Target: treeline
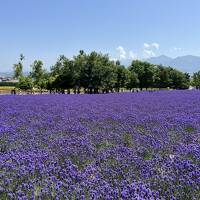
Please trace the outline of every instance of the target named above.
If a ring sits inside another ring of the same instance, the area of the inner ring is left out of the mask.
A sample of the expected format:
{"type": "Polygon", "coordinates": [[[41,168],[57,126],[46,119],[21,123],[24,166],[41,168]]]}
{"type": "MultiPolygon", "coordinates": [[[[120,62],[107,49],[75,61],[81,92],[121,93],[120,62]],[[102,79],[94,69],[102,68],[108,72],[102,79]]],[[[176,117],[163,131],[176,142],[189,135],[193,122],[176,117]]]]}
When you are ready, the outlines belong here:
{"type": "Polygon", "coordinates": [[[49,90],[50,92],[69,93],[72,89],[75,93],[79,93],[82,89],[86,93],[98,93],[119,92],[122,87],[131,91],[137,89],[160,88],[187,89],[190,85],[190,75],[177,70],[171,67],[165,67],[161,65],[154,65],[147,62],[136,60],[132,61],[131,65],[127,68],[118,61],[112,61],[107,54],[98,53],[94,51],[88,54],[87,55],[82,49],[79,54],[70,59],[61,54],[56,63],[50,69],[50,71],[45,70],[42,61],[36,60],[31,66],[31,73],[27,76],[23,76],[23,63],[24,57],[22,54],[18,63],[14,65],[14,78],[19,79],[18,87],[21,89],[28,90],[34,88],[42,90],[49,90]]]}

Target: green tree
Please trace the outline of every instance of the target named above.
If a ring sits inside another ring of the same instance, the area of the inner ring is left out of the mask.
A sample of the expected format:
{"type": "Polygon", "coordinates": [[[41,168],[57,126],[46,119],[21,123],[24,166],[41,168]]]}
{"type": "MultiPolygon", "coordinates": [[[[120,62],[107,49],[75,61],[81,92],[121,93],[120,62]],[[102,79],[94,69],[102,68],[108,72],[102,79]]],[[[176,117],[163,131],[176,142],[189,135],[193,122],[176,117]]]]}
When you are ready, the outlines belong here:
{"type": "Polygon", "coordinates": [[[191,83],[191,78],[189,73],[184,73],[184,80],[183,89],[188,89],[190,87],[191,83]]]}
{"type": "Polygon", "coordinates": [[[193,78],[192,85],[196,87],[198,89],[200,89],[200,71],[197,72],[193,74],[193,78]]]}
{"type": "Polygon", "coordinates": [[[26,91],[27,90],[32,90],[33,88],[33,83],[31,78],[29,77],[21,76],[19,80],[18,87],[19,88],[26,91]]]}
{"type": "Polygon", "coordinates": [[[150,63],[137,60],[134,60],[129,68],[129,70],[135,73],[136,73],[137,76],[139,81],[139,86],[142,91],[143,88],[147,88],[146,89],[154,86],[155,73],[155,69],[154,65],[150,64],[150,63]]]}
{"type": "Polygon", "coordinates": [[[64,62],[64,67],[62,71],[62,73],[59,77],[60,81],[61,79],[60,86],[64,91],[64,89],[68,89],[69,92],[69,89],[73,88],[75,79],[73,78],[75,78],[74,75],[75,75],[74,72],[74,62],[72,60],[66,59],[64,62]]]}
{"type": "Polygon", "coordinates": [[[157,88],[166,88],[171,86],[171,82],[170,75],[171,68],[169,67],[165,67],[161,65],[158,65],[155,71],[155,82],[154,86],[157,88]]]}
{"type": "Polygon", "coordinates": [[[63,55],[60,55],[56,63],[56,64],[51,67],[51,75],[55,77],[55,78],[60,75],[62,74],[63,66],[64,68],[64,63],[67,58],[63,55]]]}
{"type": "Polygon", "coordinates": [[[54,87],[59,91],[61,90],[63,94],[65,89],[68,89],[68,93],[70,93],[70,89],[74,87],[75,81],[75,74],[74,61],[72,60],[70,60],[64,56],[60,56],[60,57],[57,62],[55,66],[51,68],[51,74],[55,76],[55,80],[53,83],[54,87]]]}
{"type": "Polygon", "coordinates": [[[170,73],[171,85],[170,87],[174,89],[188,89],[190,84],[190,77],[188,73],[183,73],[175,69],[171,68],[170,73]]]}
{"type": "MultiPolygon", "coordinates": [[[[114,90],[118,92],[124,87],[130,90],[138,87],[142,90],[144,88],[148,89],[153,87],[162,88],[170,87],[176,89],[185,89],[189,87],[190,83],[190,78],[189,74],[181,72],[170,67],[165,67],[161,65],[157,66],[150,64],[150,63],[137,60],[134,60],[128,69],[121,65],[119,61],[115,62],[110,60],[108,54],[98,53],[94,51],[88,54],[87,54],[82,50],[80,50],[78,55],[73,57],[73,59],[68,59],[62,54],[58,59],[55,65],[51,67],[50,74],[43,67],[43,62],[37,59],[31,66],[32,70],[28,78],[32,79],[34,86],[42,90],[46,88],[51,91],[55,90],[59,92],[63,92],[67,89],[69,94],[71,89],[79,93],[81,87],[84,88],[85,92],[92,93],[97,93],[101,90],[106,93],[114,90]]],[[[24,85],[24,79],[22,72],[23,67],[22,62],[25,57],[21,54],[19,63],[14,66],[14,75],[17,79],[21,77],[20,84],[24,85]]],[[[193,84],[198,85],[198,74],[194,74],[193,80],[193,84]]]]}
{"type": "Polygon", "coordinates": [[[34,86],[35,86],[41,90],[46,88],[48,80],[47,77],[48,77],[47,73],[45,69],[43,69],[43,62],[40,60],[35,60],[33,64],[31,65],[32,71],[30,72],[30,76],[33,80],[34,86]]]}
{"type": "Polygon", "coordinates": [[[116,75],[115,63],[112,61],[110,61],[108,57],[107,57],[102,67],[102,79],[101,83],[103,92],[105,91],[107,94],[109,91],[113,91],[114,86],[115,88],[117,78],[116,75]]]}
{"type": "Polygon", "coordinates": [[[81,67],[80,72],[80,83],[84,89],[85,91],[88,90],[87,92],[92,93],[93,84],[92,82],[93,76],[92,72],[93,74],[93,69],[96,61],[97,55],[97,53],[95,52],[91,52],[90,55],[85,55],[83,58],[81,67]]]}
{"type": "Polygon", "coordinates": [[[25,58],[23,54],[20,54],[20,58],[18,63],[16,64],[14,64],[13,68],[14,72],[14,76],[13,77],[17,79],[18,79],[23,76],[23,63],[22,63],[25,58]]]}
{"type": "MultiPolygon", "coordinates": [[[[113,89],[114,88],[115,76],[115,67],[113,62],[109,60],[109,56],[107,54],[105,55],[94,51],[89,54],[90,55],[82,54],[81,57],[81,63],[79,81],[80,79],[80,84],[84,89],[86,92],[91,93],[98,93],[100,88],[101,89],[107,92],[113,89]]],[[[75,59],[75,63],[77,62],[75,59]]]]}
{"type": "Polygon", "coordinates": [[[139,81],[136,74],[135,73],[135,72],[128,70],[126,72],[126,84],[125,84],[127,89],[131,91],[133,89],[138,87],[139,83],[139,81]]]}
{"type": "Polygon", "coordinates": [[[87,63],[87,57],[86,53],[82,50],[80,50],[78,55],[76,56],[74,56],[74,90],[79,93],[80,91],[80,89],[82,85],[83,78],[80,76],[84,75],[80,72],[83,72],[85,67],[87,63]]]}
{"type": "Polygon", "coordinates": [[[125,67],[123,65],[122,66],[118,60],[116,63],[116,80],[115,87],[117,92],[121,91],[120,90],[120,88],[124,88],[125,87],[126,79],[127,78],[126,75],[126,71],[127,71],[125,67]]]}

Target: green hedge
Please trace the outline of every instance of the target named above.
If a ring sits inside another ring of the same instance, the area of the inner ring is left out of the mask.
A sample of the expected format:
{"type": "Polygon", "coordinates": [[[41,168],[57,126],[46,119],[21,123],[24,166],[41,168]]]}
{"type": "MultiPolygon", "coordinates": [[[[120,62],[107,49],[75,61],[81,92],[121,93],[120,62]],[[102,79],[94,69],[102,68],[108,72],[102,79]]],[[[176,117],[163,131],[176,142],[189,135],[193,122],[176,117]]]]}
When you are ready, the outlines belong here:
{"type": "Polygon", "coordinates": [[[14,82],[0,82],[0,86],[5,86],[16,87],[18,83],[14,82]]]}

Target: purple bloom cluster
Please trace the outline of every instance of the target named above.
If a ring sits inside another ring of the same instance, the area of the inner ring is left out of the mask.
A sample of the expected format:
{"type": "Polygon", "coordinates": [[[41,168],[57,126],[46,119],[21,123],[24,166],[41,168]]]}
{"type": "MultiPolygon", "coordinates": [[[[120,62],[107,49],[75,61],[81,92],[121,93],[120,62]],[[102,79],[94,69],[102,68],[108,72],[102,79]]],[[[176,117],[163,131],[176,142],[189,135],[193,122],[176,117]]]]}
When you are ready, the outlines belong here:
{"type": "Polygon", "coordinates": [[[200,91],[162,91],[151,93],[146,92],[97,95],[54,95],[0,96],[0,199],[19,199],[23,200],[30,199],[82,199],[104,199],[108,200],[121,199],[129,200],[133,198],[137,200],[200,199],[200,91]]]}

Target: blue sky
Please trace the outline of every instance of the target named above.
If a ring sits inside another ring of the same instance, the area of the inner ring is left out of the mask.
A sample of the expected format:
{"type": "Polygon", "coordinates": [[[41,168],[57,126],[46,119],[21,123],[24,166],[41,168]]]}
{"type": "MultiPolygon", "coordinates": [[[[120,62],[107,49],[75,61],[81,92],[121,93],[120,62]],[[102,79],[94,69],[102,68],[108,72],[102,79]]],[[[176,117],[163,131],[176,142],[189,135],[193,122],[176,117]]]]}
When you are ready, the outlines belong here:
{"type": "Polygon", "coordinates": [[[61,54],[71,57],[81,49],[83,49],[87,52],[94,50],[109,54],[112,59],[120,59],[145,58],[164,54],[173,57],[190,54],[195,55],[200,55],[200,1],[198,0],[0,0],[0,71],[7,71],[12,70],[13,63],[17,63],[20,53],[24,54],[26,58],[25,63],[25,70],[29,70],[29,65],[36,59],[43,60],[47,69],[56,62],[57,57],[61,54]]]}

